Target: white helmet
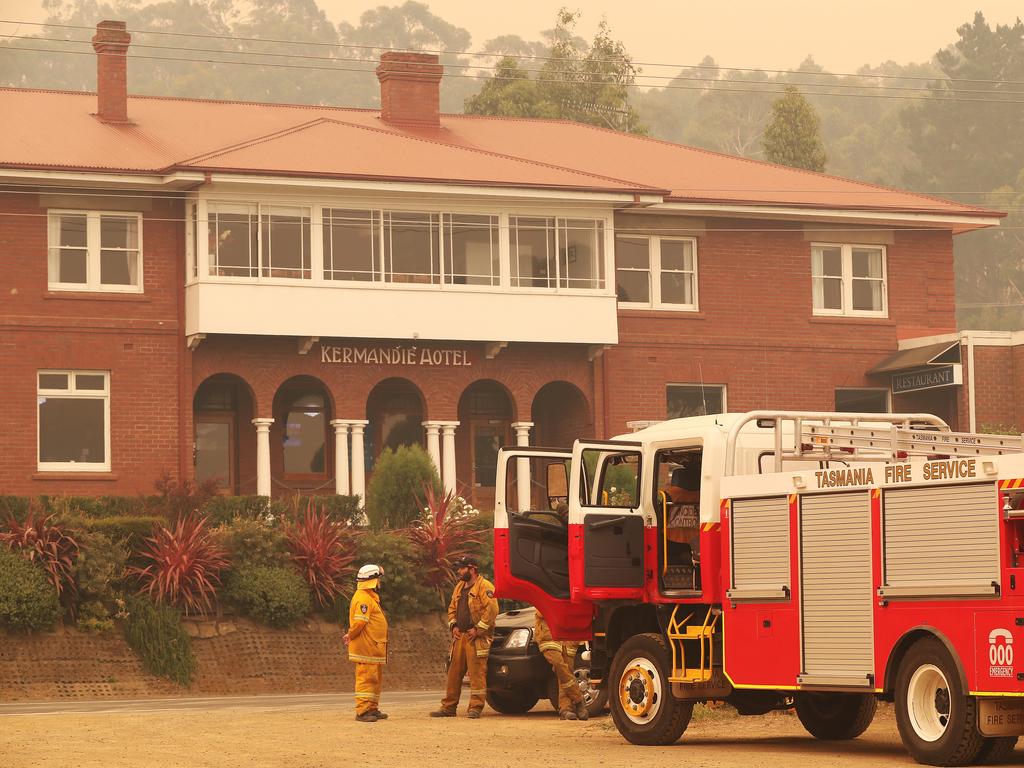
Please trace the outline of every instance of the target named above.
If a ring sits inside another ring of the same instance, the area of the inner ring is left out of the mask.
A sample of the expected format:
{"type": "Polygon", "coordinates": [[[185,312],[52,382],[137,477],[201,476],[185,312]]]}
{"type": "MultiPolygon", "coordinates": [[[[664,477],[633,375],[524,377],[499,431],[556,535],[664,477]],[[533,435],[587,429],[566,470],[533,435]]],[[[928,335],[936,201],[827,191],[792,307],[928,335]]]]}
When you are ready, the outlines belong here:
{"type": "Polygon", "coordinates": [[[383,574],[381,567],[375,564],[366,564],[361,567],[357,574],[357,581],[361,587],[374,588],[383,574]]]}

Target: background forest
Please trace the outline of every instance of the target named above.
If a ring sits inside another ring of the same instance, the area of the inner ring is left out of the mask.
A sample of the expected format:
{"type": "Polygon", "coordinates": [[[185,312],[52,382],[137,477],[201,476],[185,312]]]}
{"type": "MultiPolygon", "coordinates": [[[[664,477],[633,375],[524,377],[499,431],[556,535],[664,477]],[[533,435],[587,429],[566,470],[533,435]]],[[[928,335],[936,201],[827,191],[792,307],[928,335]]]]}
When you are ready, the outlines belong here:
{"type": "MultiPolygon", "coordinates": [[[[941,196],[1008,212],[1001,228],[955,238],[959,326],[974,329],[1024,329],[1024,24],[990,25],[980,12],[949,33],[949,43],[926,62],[889,62],[850,73],[827,73],[809,57],[789,71],[735,69],[719,65],[709,55],[698,63],[679,64],[672,75],[646,73],[603,20],[590,41],[576,34],[577,13],[562,10],[553,15],[551,28],[534,41],[508,35],[481,42],[415,0],[365,11],[356,24],[331,22],[314,0],[168,0],[153,3],[44,0],[48,26],[6,25],[8,35],[0,38],[0,85],[85,90],[95,88],[95,64],[89,38],[98,19],[124,19],[132,33],[129,93],[365,107],[378,107],[378,85],[373,72],[383,47],[437,51],[446,67],[441,93],[443,111],[573,119],[736,155],[822,169],[827,173],[941,196]]],[[[672,72],[661,62],[646,69],[672,72]]]]}

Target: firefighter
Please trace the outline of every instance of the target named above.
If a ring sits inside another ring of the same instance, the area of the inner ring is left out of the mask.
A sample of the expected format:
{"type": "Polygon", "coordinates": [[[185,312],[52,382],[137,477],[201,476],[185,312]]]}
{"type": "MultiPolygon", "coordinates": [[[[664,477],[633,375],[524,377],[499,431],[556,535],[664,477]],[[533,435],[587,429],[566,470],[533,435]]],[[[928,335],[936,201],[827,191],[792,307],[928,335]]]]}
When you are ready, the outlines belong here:
{"type": "Polygon", "coordinates": [[[442,699],[440,709],[430,713],[430,717],[454,717],[457,711],[463,679],[468,669],[470,681],[469,719],[480,718],[485,702],[487,661],[493,636],[498,607],[493,584],[478,574],[478,561],[468,556],[460,559],[455,566],[458,577],[448,609],[448,625],[452,635],[451,655],[447,678],[446,696],[442,699]]]}
{"type": "Polygon", "coordinates": [[[549,627],[541,613],[537,610],[534,629],[534,639],[543,655],[554,671],[558,685],[558,706],[560,717],[565,720],[588,720],[588,711],[577,681],[573,672],[578,643],[571,641],[560,641],[553,638],[549,627]]]}
{"type": "Polygon", "coordinates": [[[387,714],[379,710],[379,701],[382,689],[383,666],[387,659],[388,624],[380,604],[379,589],[384,571],[376,564],[366,564],[359,569],[357,576],[357,589],[351,600],[349,615],[349,630],[343,637],[343,642],[348,648],[349,660],[355,664],[355,692],[356,720],[360,722],[374,722],[388,718],[387,714]]]}

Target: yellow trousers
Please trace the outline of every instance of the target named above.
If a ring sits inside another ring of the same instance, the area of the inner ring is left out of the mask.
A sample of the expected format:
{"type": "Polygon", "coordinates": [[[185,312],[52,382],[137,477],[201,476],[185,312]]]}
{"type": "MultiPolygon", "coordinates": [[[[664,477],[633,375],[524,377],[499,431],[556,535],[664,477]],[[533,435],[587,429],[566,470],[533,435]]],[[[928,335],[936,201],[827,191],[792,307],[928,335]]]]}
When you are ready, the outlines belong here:
{"type": "Polygon", "coordinates": [[[564,644],[558,641],[541,643],[541,648],[544,656],[553,669],[558,685],[558,708],[560,712],[572,710],[574,704],[582,700],[582,694],[572,670],[575,662],[574,655],[569,654],[564,644]]]}
{"type": "Polygon", "coordinates": [[[355,698],[356,714],[360,715],[377,710],[382,689],[383,664],[373,664],[355,663],[355,698]]]}
{"type": "Polygon", "coordinates": [[[483,711],[485,702],[487,661],[489,653],[489,642],[475,642],[463,635],[453,641],[450,664],[448,669],[446,694],[441,703],[442,710],[456,711],[460,698],[463,679],[468,669],[470,684],[470,693],[469,710],[483,711]]]}

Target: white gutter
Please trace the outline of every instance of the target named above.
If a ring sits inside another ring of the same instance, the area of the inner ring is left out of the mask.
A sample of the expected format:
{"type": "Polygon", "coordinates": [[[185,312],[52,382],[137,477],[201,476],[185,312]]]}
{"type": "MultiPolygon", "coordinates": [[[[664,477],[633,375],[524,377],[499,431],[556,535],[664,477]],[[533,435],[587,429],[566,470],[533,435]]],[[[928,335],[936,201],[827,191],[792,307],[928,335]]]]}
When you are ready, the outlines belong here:
{"type": "Polygon", "coordinates": [[[131,186],[164,187],[176,185],[193,185],[204,182],[204,174],[200,172],[175,172],[167,175],[147,173],[133,174],[121,172],[113,173],[0,168],[0,179],[21,181],[52,185],[131,186]]]}
{"type": "Polygon", "coordinates": [[[768,217],[774,218],[827,219],[888,221],[902,224],[941,225],[961,225],[976,228],[1000,225],[1001,218],[994,216],[970,216],[936,213],[920,213],[863,209],[859,210],[734,204],[666,202],[647,209],[653,211],[667,211],[695,213],[713,213],[768,217]]]}

